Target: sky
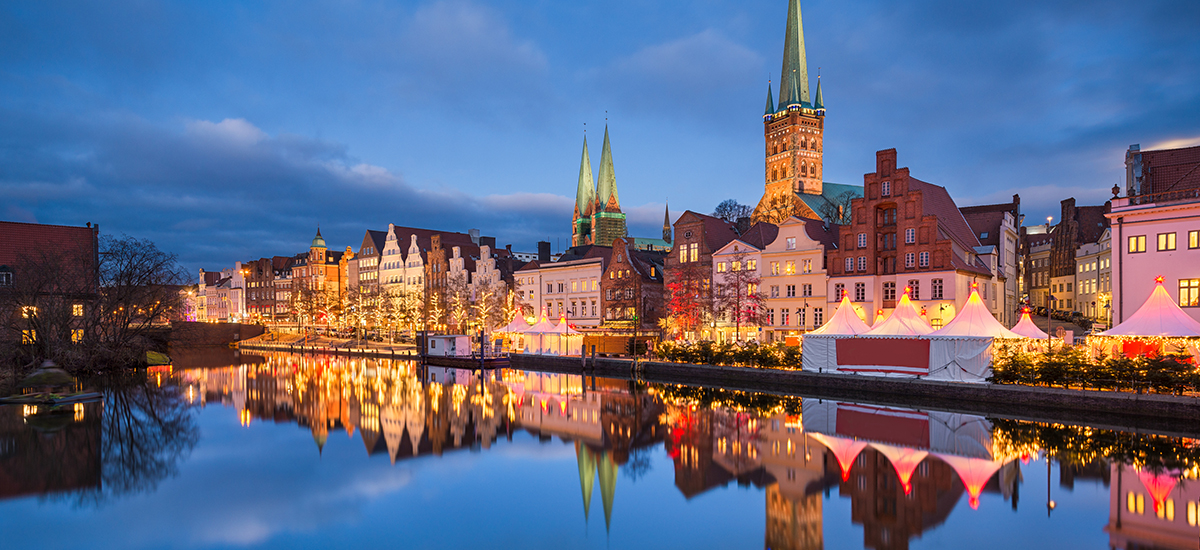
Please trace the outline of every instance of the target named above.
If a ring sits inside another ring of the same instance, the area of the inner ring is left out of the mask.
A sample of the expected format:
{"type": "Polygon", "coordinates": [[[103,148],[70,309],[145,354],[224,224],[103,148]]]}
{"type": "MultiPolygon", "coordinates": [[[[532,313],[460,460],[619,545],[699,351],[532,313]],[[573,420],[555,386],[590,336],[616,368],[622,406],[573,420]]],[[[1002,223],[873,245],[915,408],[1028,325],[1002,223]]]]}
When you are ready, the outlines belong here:
{"type": "MultiPolygon", "coordinates": [[[[668,200],[673,218],[688,209],[708,214],[724,198],[755,205],[763,190],[762,114],[767,82],[782,66],[786,0],[608,1],[529,0],[156,2],[148,0],[0,3],[0,220],[72,225],[99,224],[103,233],[144,238],[177,255],[186,270],[231,268],[233,262],[305,252],[318,226],[332,249],[359,248],[366,229],[386,229],[388,223],[464,232],[474,227],[523,252],[548,239],[556,251],[567,245],[585,127],[595,167],[608,121],[619,194],[633,236],[658,237],[668,200]]],[[[847,0],[809,0],[801,3],[811,79],[820,71],[826,107],[825,181],[861,185],[878,149],[897,148],[899,163],[919,179],[947,187],[959,206],[1005,202],[1018,192],[1030,224],[1058,214],[1060,200],[1074,196],[1080,205],[1103,203],[1124,176],[1124,151],[1134,142],[1145,148],[1200,145],[1200,2],[1087,0],[994,2],[847,0]]]]}

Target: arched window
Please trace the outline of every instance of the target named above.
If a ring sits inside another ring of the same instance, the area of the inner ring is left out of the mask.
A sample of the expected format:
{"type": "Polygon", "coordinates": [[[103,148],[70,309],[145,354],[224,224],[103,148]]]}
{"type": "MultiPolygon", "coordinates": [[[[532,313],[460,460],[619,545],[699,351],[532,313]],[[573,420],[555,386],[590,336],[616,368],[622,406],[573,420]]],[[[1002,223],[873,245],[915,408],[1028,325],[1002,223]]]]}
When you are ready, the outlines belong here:
{"type": "Polygon", "coordinates": [[[807,149],[806,140],[802,139],[800,141],[801,148],[803,149],[807,149]]]}
{"type": "Polygon", "coordinates": [[[807,170],[806,168],[802,163],[801,168],[801,175],[807,175],[807,170]]]}

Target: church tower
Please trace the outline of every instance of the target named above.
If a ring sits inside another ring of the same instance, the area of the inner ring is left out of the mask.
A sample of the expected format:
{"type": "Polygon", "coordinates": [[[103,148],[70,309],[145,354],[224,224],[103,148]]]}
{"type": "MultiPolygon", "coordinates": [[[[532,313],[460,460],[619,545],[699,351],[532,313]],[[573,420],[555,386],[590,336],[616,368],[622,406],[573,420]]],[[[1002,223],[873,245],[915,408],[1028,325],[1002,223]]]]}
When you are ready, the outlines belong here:
{"type": "Polygon", "coordinates": [[[790,0],[787,15],[784,54],[780,75],[778,103],[774,103],[770,83],[768,83],[766,110],[763,115],[765,146],[765,185],[763,198],[755,210],[754,217],[755,221],[772,218],[767,212],[775,205],[796,203],[796,195],[823,195],[825,191],[823,181],[823,136],[825,112],[819,78],[814,98],[810,93],[802,21],[799,0],[790,0]]]}
{"type": "Polygon", "coordinates": [[[620,209],[608,131],[606,126],[597,184],[596,198],[593,208],[591,227],[593,237],[592,244],[604,246],[612,246],[614,239],[627,237],[626,216],[620,209]]]}
{"type": "Polygon", "coordinates": [[[572,246],[578,246],[592,244],[592,216],[594,212],[595,200],[595,182],[593,178],[585,135],[584,141],[577,190],[576,202],[574,210],[572,225],[572,246]]]}

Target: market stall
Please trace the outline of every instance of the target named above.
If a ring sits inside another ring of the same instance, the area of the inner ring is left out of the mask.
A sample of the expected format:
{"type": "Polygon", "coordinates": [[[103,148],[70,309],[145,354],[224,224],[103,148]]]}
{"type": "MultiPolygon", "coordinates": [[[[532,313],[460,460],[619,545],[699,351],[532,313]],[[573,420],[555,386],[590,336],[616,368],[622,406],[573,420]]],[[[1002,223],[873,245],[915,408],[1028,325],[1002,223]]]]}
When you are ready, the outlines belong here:
{"type": "Polygon", "coordinates": [[[858,315],[854,306],[847,296],[843,296],[838,308],[824,325],[804,335],[802,339],[802,369],[816,372],[832,369],[836,362],[836,351],[835,347],[836,339],[840,337],[857,335],[865,333],[871,329],[858,315]]]}
{"type": "Polygon", "coordinates": [[[1094,355],[1154,356],[1171,353],[1188,353],[1194,362],[1200,360],[1200,323],[1184,312],[1163,287],[1163,277],[1156,277],[1156,286],[1144,304],[1126,320],[1109,330],[1088,339],[1089,345],[1094,355]]]}

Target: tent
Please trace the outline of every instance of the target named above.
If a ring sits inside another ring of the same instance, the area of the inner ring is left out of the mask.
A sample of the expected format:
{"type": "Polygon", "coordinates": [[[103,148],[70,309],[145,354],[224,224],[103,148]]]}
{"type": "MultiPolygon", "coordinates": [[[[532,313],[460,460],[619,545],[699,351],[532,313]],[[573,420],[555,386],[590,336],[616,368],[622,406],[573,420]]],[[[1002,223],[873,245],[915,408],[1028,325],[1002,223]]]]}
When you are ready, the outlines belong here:
{"type": "Polygon", "coordinates": [[[802,339],[803,352],[802,357],[802,366],[804,370],[819,371],[827,366],[831,368],[836,364],[835,353],[835,338],[839,336],[851,336],[865,333],[871,329],[857,314],[847,295],[843,295],[840,303],[834,314],[820,327],[804,335],[802,339]]]}
{"type": "Polygon", "coordinates": [[[1048,339],[1048,334],[1037,327],[1030,318],[1028,310],[1023,312],[1020,321],[1010,330],[1014,333],[1025,338],[1040,339],[1048,339]]]}
{"type": "Polygon", "coordinates": [[[1102,351],[1115,355],[1122,354],[1131,357],[1135,356],[1160,353],[1164,347],[1161,341],[1153,341],[1154,338],[1181,338],[1179,345],[1192,355],[1193,360],[1200,361],[1200,323],[1193,319],[1178,306],[1163,287],[1163,277],[1156,277],[1156,287],[1144,304],[1130,317],[1110,330],[1103,332],[1098,336],[1119,339],[1119,344],[1112,345],[1111,349],[1098,350],[1097,347],[1106,347],[1093,345],[1093,354],[1102,351]]]}
{"type": "Polygon", "coordinates": [[[530,327],[523,314],[517,311],[509,324],[501,328],[496,330],[496,332],[511,333],[525,333],[530,327]]]}
{"type": "Polygon", "coordinates": [[[878,322],[864,335],[871,336],[915,336],[927,334],[934,331],[911,303],[907,288],[893,311],[883,322],[878,322]]]}
{"type": "Polygon", "coordinates": [[[991,477],[1003,466],[1004,462],[987,458],[971,458],[939,453],[933,455],[952,467],[962,482],[969,496],[969,504],[972,509],[978,509],[979,503],[979,497],[991,477]]]}
{"type": "Polygon", "coordinates": [[[976,288],[973,289],[966,303],[956,316],[942,328],[926,335],[931,339],[929,378],[960,381],[981,382],[991,375],[992,348],[995,338],[1019,339],[1023,337],[1004,327],[992,314],[982,300],[976,288]]]}
{"type": "Polygon", "coordinates": [[[1155,288],[1144,304],[1130,318],[1100,335],[1121,337],[1132,336],[1189,337],[1200,337],[1200,323],[1193,319],[1178,306],[1163,287],[1163,279],[1160,275],[1156,280],[1155,288]]]}
{"type": "Polygon", "coordinates": [[[526,353],[546,354],[550,352],[548,341],[547,334],[554,331],[555,325],[549,322],[543,311],[540,321],[527,329],[524,333],[526,336],[526,353]]]}
{"type": "Polygon", "coordinates": [[[557,326],[546,334],[548,339],[547,346],[559,355],[574,355],[582,353],[582,333],[570,327],[566,319],[565,314],[561,316],[557,326]],[[551,335],[557,335],[557,339],[551,339],[551,335]]]}

